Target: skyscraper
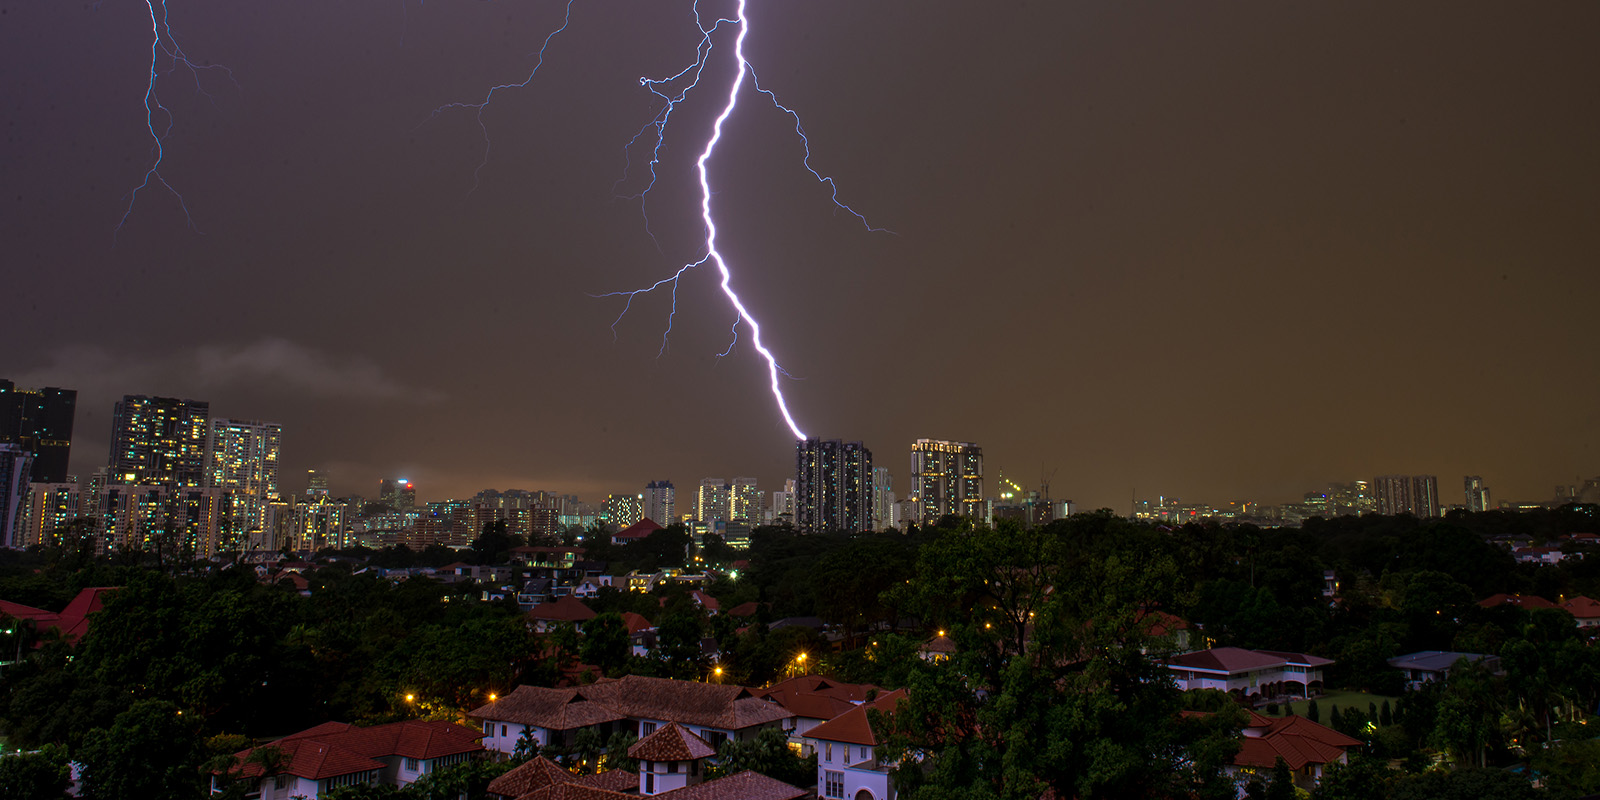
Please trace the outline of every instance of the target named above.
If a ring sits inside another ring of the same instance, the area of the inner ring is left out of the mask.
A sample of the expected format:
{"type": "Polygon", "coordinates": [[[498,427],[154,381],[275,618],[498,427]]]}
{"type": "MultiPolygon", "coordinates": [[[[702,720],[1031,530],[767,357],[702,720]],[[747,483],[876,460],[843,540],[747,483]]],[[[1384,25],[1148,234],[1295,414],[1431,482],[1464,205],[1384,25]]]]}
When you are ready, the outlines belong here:
{"type": "Polygon", "coordinates": [[[1390,475],[1374,478],[1373,485],[1376,510],[1378,514],[1391,515],[1406,513],[1421,518],[1438,517],[1439,508],[1436,476],[1428,475],[1411,476],[1399,475],[1390,475]]]}
{"type": "Polygon", "coordinates": [[[27,546],[23,534],[23,521],[26,499],[29,493],[32,452],[21,444],[0,444],[0,546],[17,549],[27,546]]]}
{"type": "Polygon", "coordinates": [[[924,439],[917,439],[911,450],[912,483],[911,496],[916,502],[919,521],[932,523],[948,513],[980,521],[984,520],[983,467],[981,448],[971,443],[924,439]]]}
{"type": "Polygon", "coordinates": [[[206,449],[209,436],[209,406],[207,402],[171,398],[129,395],[114,405],[109,465],[112,481],[116,483],[173,487],[202,487],[206,479],[206,449]]]}
{"type": "Polygon", "coordinates": [[[1481,476],[1464,476],[1464,490],[1467,510],[1471,512],[1482,512],[1490,509],[1490,489],[1485,485],[1481,476]]]}
{"type": "Polygon", "coordinates": [[[796,525],[803,532],[870,531],[873,526],[871,488],[872,458],[869,450],[860,442],[843,442],[839,440],[806,439],[796,443],[796,525]]]}
{"type": "Polygon", "coordinates": [[[18,389],[11,381],[0,379],[0,444],[10,443],[19,445],[32,454],[30,481],[36,483],[61,483],[67,480],[70,449],[75,410],[76,390],[51,387],[40,389],[18,389]]]}
{"type": "Polygon", "coordinates": [[[895,495],[892,485],[892,477],[887,467],[874,467],[872,471],[872,501],[874,524],[874,529],[881,531],[899,525],[895,512],[895,495]]]}
{"type": "Polygon", "coordinates": [[[728,520],[741,520],[755,524],[760,522],[762,509],[762,496],[755,478],[745,477],[736,477],[730,482],[728,520]]]}
{"type": "Polygon", "coordinates": [[[729,506],[729,490],[726,480],[718,478],[705,478],[699,483],[695,503],[695,519],[705,523],[714,530],[718,521],[727,521],[729,506]]]}
{"type": "Polygon", "coordinates": [[[248,420],[214,419],[207,448],[207,485],[226,491],[226,522],[219,546],[224,551],[241,549],[252,542],[250,531],[267,531],[268,502],[279,493],[279,469],[281,450],[282,429],[280,424],[248,420]]]}
{"type": "Polygon", "coordinates": [[[621,528],[626,528],[640,521],[642,512],[643,495],[621,494],[610,494],[603,506],[602,519],[621,528]]]}
{"type": "Polygon", "coordinates": [[[648,482],[644,492],[643,509],[644,517],[664,526],[676,523],[675,490],[671,481],[661,480],[648,482]]]}

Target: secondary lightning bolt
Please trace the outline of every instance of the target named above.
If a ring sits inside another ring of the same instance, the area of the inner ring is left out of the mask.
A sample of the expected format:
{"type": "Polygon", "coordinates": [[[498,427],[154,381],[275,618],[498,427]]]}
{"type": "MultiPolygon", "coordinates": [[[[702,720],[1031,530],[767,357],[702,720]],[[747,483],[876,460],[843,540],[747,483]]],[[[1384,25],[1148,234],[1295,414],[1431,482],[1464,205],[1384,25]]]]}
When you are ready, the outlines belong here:
{"type": "Polygon", "coordinates": [[[144,100],[147,126],[152,142],[153,160],[140,184],[130,191],[126,210],[114,230],[119,233],[131,214],[140,191],[146,188],[153,180],[161,184],[176,198],[190,228],[198,231],[185,200],[160,172],[164,157],[165,140],[173,128],[173,116],[170,110],[162,104],[157,93],[160,59],[164,55],[169,59],[174,70],[179,64],[189,69],[195,80],[197,91],[211,101],[211,95],[204,90],[199,78],[201,70],[221,70],[233,81],[232,72],[225,66],[214,64],[198,65],[191,61],[172,35],[166,0],[145,0],[152,27],[152,38],[149,74],[144,100]],[[164,118],[158,131],[157,110],[164,118]],[[156,8],[158,1],[161,9],[158,20],[156,8]]]}
{"type": "Polygon", "coordinates": [[[474,173],[473,192],[477,189],[481,182],[481,171],[488,163],[492,145],[487,125],[483,119],[483,112],[492,103],[497,92],[514,88],[525,88],[533,81],[544,62],[545,54],[552,40],[567,29],[571,20],[571,11],[574,0],[567,0],[563,19],[560,26],[547,35],[538,53],[536,63],[526,79],[513,83],[502,84],[491,87],[482,99],[475,103],[458,102],[446,104],[435,109],[422,124],[426,124],[445,111],[462,108],[470,108],[476,110],[476,119],[483,134],[484,148],[483,157],[474,173]]]}

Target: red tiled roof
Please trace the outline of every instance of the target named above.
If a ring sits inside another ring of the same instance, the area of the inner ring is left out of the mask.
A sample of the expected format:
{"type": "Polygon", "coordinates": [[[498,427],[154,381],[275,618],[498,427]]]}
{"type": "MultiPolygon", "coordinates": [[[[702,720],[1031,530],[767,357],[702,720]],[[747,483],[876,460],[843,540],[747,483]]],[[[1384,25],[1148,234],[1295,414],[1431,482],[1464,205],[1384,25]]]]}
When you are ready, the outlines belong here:
{"type": "Polygon", "coordinates": [[[630,611],[626,611],[621,614],[622,619],[627,631],[631,635],[654,627],[652,623],[640,614],[630,611]]]}
{"type": "Polygon", "coordinates": [[[793,800],[807,796],[812,793],[752,771],[747,771],[715,780],[688,786],[659,794],[654,797],[675,800],[793,800]]]}
{"type": "Polygon", "coordinates": [[[585,696],[631,717],[677,722],[681,724],[735,731],[753,726],[789,718],[794,715],[775,703],[755,697],[744,687],[629,675],[618,680],[598,682],[581,690],[585,696]]]}
{"type": "Polygon", "coordinates": [[[953,641],[948,636],[940,634],[936,636],[918,648],[920,652],[933,653],[941,653],[946,654],[955,653],[957,649],[953,641]]]}
{"type": "Polygon", "coordinates": [[[625,715],[603,704],[590,701],[581,690],[572,688],[557,689],[519,685],[513,692],[469,713],[472,718],[528,725],[556,731],[572,730],[627,719],[625,715]]]}
{"type": "Polygon", "coordinates": [[[735,617],[750,617],[755,615],[758,611],[761,604],[755,601],[750,601],[733,607],[725,613],[735,617]]]}
{"type": "Polygon", "coordinates": [[[560,783],[544,787],[520,796],[515,800],[637,800],[638,795],[577,783],[560,783]]]}
{"type": "Polygon", "coordinates": [[[1485,608],[1491,608],[1501,605],[1513,605],[1527,610],[1556,608],[1557,606],[1544,598],[1532,595],[1527,595],[1498,593],[1478,602],[1478,606],[1485,608]]]}
{"type": "MultiPolygon", "coordinates": [[[[362,728],[343,723],[330,722],[283,738],[267,746],[275,747],[283,754],[283,772],[313,780],[383,768],[384,764],[376,759],[395,756],[427,760],[455,754],[482,751],[481,732],[449,722],[414,720],[362,728]]],[[[245,763],[256,747],[235,754],[246,777],[260,776],[264,770],[259,764],[245,763]]]]}
{"type": "Polygon", "coordinates": [[[1239,766],[1270,767],[1281,757],[1291,769],[1297,770],[1309,763],[1326,764],[1337,760],[1347,748],[1359,745],[1360,741],[1302,717],[1291,716],[1271,720],[1267,732],[1259,737],[1246,737],[1241,740],[1241,749],[1232,762],[1239,766]]]}
{"type": "Polygon", "coordinates": [[[686,761],[715,756],[716,750],[702,738],[674,722],[661,727],[640,740],[628,749],[628,755],[631,759],[653,761],[686,761]]]}
{"type": "Polygon", "coordinates": [[[541,756],[533,758],[493,779],[486,787],[487,793],[516,797],[553,784],[573,781],[578,777],[548,759],[541,756]]]}
{"type": "Polygon", "coordinates": [[[639,778],[638,773],[624,770],[610,770],[592,775],[576,776],[576,782],[584,786],[620,792],[637,791],[639,784],[639,778]]]}
{"type": "Polygon", "coordinates": [[[1185,620],[1172,614],[1159,610],[1140,611],[1137,621],[1147,635],[1154,637],[1163,637],[1182,630],[1186,630],[1190,627],[1185,620]]]}
{"type": "Polygon", "coordinates": [[[851,709],[857,703],[865,701],[870,693],[881,692],[877,687],[865,684],[852,684],[834,681],[818,675],[808,675],[785,680],[762,691],[759,696],[776,702],[797,716],[813,719],[830,720],[851,709]]]}
{"type": "Polygon", "coordinates": [[[879,743],[870,724],[868,709],[876,709],[885,713],[892,713],[897,704],[907,696],[905,690],[901,689],[888,693],[869,703],[863,703],[826,722],[818,725],[805,734],[806,738],[869,746],[875,746],[879,743]]]}
{"type": "Polygon", "coordinates": [[[649,518],[645,518],[613,535],[612,539],[643,539],[653,532],[664,528],[649,518]]]}
{"type": "Polygon", "coordinates": [[[716,611],[720,610],[720,603],[717,599],[702,591],[698,590],[690,591],[690,596],[696,600],[700,606],[709,611],[716,611]]]}
{"type": "Polygon", "coordinates": [[[1565,601],[1561,607],[1569,612],[1576,618],[1582,620],[1600,618],[1600,603],[1585,596],[1578,596],[1565,601]]]}
{"type": "Polygon", "coordinates": [[[526,614],[530,619],[567,622],[582,622],[593,618],[597,615],[576,597],[572,595],[566,595],[551,603],[546,603],[535,606],[526,614]]]}

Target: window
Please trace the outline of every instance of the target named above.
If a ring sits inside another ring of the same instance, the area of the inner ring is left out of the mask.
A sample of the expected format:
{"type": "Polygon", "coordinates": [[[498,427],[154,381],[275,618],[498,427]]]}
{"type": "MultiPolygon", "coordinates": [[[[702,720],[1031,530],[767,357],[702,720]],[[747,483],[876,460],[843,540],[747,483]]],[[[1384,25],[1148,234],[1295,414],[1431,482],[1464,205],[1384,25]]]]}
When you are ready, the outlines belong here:
{"type": "Polygon", "coordinates": [[[843,772],[837,771],[824,771],[824,797],[831,798],[844,798],[844,776],[843,772]]]}
{"type": "Polygon", "coordinates": [[[869,748],[864,746],[859,748],[860,750],[860,759],[864,761],[869,759],[869,748]]]}
{"type": "Polygon", "coordinates": [[[828,741],[825,745],[825,756],[824,761],[831,763],[832,759],[832,743],[828,741]]]}
{"type": "Polygon", "coordinates": [[[656,728],[656,723],[652,722],[641,722],[640,729],[640,739],[654,732],[656,728]]]}
{"type": "Polygon", "coordinates": [[[494,723],[490,722],[485,722],[483,725],[483,731],[486,736],[494,736],[494,723]]]}
{"type": "Polygon", "coordinates": [[[654,784],[654,773],[646,772],[644,775],[644,794],[654,794],[655,789],[654,784]]]}
{"type": "Polygon", "coordinates": [[[406,757],[404,763],[404,767],[406,770],[414,772],[419,771],[419,763],[416,758],[406,757]]]}
{"type": "Polygon", "coordinates": [[[669,761],[667,764],[667,774],[675,774],[678,772],[679,762],[675,761],[669,761]]]}
{"type": "Polygon", "coordinates": [[[503,737],[507,735],[507,726],[502,724],[500,734],[503,737]]]}
{"type": "Polygon", "coordinates": [[[283,790],[288,787],[289,779],[288,775],[279,774],[279,775],[274,776],[274,788],[277,790],[283,790]]]}

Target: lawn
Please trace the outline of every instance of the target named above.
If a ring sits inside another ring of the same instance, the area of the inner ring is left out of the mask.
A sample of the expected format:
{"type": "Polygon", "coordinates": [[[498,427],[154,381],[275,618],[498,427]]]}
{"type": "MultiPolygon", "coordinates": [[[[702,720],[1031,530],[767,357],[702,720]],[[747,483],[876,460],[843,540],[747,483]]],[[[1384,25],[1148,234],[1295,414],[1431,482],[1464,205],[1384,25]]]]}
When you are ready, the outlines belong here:
{"type": "MultiPolygon", "coordinates": [[[[1334,691],[1316,699],[1321,716],[1325,721],[1333,707],[1344,709],[1354,706],[1364,712],[1369,709],[1369,704],[1376,704],[1380,709],[1385,701],[1389,701],[1392,712],[1398,698],[1351,691],[1334,691]]],[[[1299,700],[1289,704],[1295,714],[1302,716],[1307,715],[1308,701],[1299,700]]],[[[1284,708],[1284,704],[1280,704],[1280,714],[1284,708]]]]}

